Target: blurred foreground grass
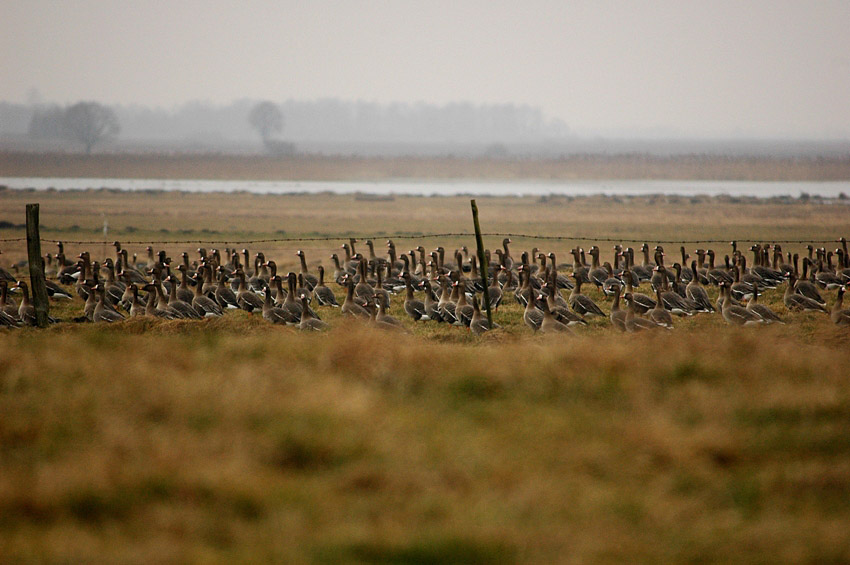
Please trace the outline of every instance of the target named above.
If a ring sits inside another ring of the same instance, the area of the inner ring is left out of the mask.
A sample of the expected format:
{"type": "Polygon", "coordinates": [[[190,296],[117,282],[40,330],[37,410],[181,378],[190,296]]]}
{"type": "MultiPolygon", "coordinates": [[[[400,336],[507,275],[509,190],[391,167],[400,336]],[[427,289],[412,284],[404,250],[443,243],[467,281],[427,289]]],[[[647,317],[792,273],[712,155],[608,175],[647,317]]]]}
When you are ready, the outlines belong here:
{"type": "Polygon", "coordinates": [[[220,320],[157,323],[138,319],[109,327],[64,325],[40,332],[28,329],[0,334],[0,555],[11,562],[251,562],[326,563],[685,562],[702,561],[841,562],[850,559],[850,404],[848,332],[812,318],[805,333],[788,326],[741,330],[723,327],[640,336],[600,332],[569,339],[491,337],[474,345],[392,335],[340,319],[328,335],[304,335],[243,314],[220,320]]]}

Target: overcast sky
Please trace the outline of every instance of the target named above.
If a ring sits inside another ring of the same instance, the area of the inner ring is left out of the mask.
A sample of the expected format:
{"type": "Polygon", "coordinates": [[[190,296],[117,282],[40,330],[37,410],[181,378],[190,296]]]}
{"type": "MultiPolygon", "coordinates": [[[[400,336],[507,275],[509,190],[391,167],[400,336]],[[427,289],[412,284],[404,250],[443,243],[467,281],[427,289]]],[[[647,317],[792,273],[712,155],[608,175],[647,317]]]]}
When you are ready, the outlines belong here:
{"type": "Polygon", "coordinates": [[[561,118],[577,134],[798,137],[817,138],[850,137],[850,1],[621,1],[416,1],[190,1],[2,0],[0,11],[0,100],[24,102],[35,88],[44,100],[67,103],[87,98],[107,103],[135,103],[168,107],[196,99],[225,104],[239,98],[308,99],[324,97],[381,102],[455,102],[527,104],[540,107],[548,117],[561,118]]]}

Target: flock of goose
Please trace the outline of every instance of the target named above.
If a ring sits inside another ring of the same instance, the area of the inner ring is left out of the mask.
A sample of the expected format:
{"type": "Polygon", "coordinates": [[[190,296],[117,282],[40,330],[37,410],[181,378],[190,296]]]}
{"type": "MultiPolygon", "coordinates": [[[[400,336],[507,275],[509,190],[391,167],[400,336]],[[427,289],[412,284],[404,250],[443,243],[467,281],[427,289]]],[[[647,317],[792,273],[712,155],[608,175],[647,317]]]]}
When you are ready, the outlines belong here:
{"type": "MultiPolygon", "coordinates": [[[[109,323],[140,315],[168,319],[222,316],[230,308],[259,313],[270,323],[294,325],[303,330],[323,330],[328,326],[318,313],[324,308],[340,308],[343,315],[360,317],[382,328],[402,329],[401,321],[388,313],[392,300],[404,300],[404,314],[417,322],[446,323],[465,327],[479,336],[493,328],[481,309],[486,289],[477,260],[465,246],[447,257],[443,246],[429,252],[421,245],[400,255],[390,239],[384,256],[376,255],[373,242],[367,239],[368,255],[356,252],[356,238],[340,246],[345,255],[332,254],[333,270],[328,280],[346,291],[341,304],[326,283],[324,266],[310,272],[304,251],[298,251],[299,272],[278,273],[277,264],[260,252],[253,256],[246,250],[197,249],[197,260],[184,251],[179,262],[148,246],[146,259],[130,258],[120,242],[114,242],[115,257],[94,262],[88,251],[69,261],[60,241],[56,255],[47,254],[44,261],[48,295],[54,300],[71,299],[76,294],[86,302],[76,322],[109,323]]],[[[681,246],[681,261],[666,266],[664,248],[642,244],[637,262],[635,249],[614,244],[610,262],[602,260],[602,250],[594,245],[587,252],[579,247],[572,250],[572,263],[558,263],[555,254],[533,249],[514,257],[507,237],[500,248],[485,254],[489,307],[497,311],[503,300],[515,300],[523,307],[523,322],[534,331],[571,333],[573,327],[587,324],[585,317],[607,317],[613,326],[627,333],[673,326],[674,316],[719,313],[728,324],[741,326],[784,323],[782,316],[757,300],[762,293],[784,285],[783,302],[789,312],[818,312],[827,314],[836,325],[850,326],[850,309],[843,308],[843,296],[850,279],[850,258],[844,237],[834,251],[807,245],[807,255],[784,254],[779,244],[754,244],[749,249],[754,260],[748,265],[747,254],[731,241],[731,251],[720,263],[712,249],[695,249],[693,257],[681,246]],[[582,290],[582,286],[598,288],[611,303],[608,314],[582,290]],[[711,302],[706,287],[718,287],[718,300],[711,302]],[[831,308],[822,295],[838,291],[831,308]]],[[[0,267],[0,328],[37,324],[27,283],[0,267]],[[12,294],[21,293],[19,304],[12,294]]]]}

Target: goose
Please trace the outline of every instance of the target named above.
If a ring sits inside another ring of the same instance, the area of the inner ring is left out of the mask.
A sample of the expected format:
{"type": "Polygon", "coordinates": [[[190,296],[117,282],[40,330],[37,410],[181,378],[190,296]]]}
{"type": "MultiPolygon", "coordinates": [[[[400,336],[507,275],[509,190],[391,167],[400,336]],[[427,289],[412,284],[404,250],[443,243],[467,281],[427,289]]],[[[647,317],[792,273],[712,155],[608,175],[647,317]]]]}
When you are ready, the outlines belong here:
{"type": "Polygon", "coordinates": [[[733,281],[730,286],[730,292],[733,297],[740,301],[748,301],[752,299],[753,295],[753,284],[741,281],[738,265],[734,266],[732,271],[733,277],[733,281]]]}
{"type": "Polygon", "coordinates": [[[758,283],[753,283],[753,297],[747,304],[746,309],[754,312],[762,318],[765,324],[777,323],[784,324],[781,318],[771,309],[768,306],[758,303],[758,295],[759,297],[758,288],[759,290],[758,283]]]}
{"type": "MultiPolygon", "coordinates": [[[[684,298],[676,291],[669,290],[668,280],[666,276],[666,270],[662,264],[658,266],[664,276],[660,296],[664,308],[668,310],[672,313],[679,316],[692,316],[696,311],[697,307],[695,303],[688,298],[684,298]]],[[[673,284],[678,284],[675,280],[673,284]]]]}
{"type": "Polygon", "coordinates": [[[193,307],[191,303],[181,300],[177,297],[176,292],[177,285],[175,280],[174,282],[170,276],[166,279],[172,283],[169,288],[168,302],[168,306],[179,313],[180,317],[186,319],[201,319],[202,315],[193,307]]]}
{"type": "Polygon", "coordinates": [[[574,258],[573,269],[573,275],[577,275],[581,279],[582,283],[590,283],[589,272],[582,259],[584,253],[582,249],[577,247],[572,250],[571,253],[574,258]]]}
{"type": "Polygon", "coordinates": [[[374,304],[377,311],[375,315],[375,321],[381,324],[391,325],[401,327],[403,326],[402,322],[396,318],[390,315],[386,311],[386,305],[380,300],[376,300],[374,304]]]}
{"type": "Polygon", "coordinates": [[[600,251],[598,247],[594,245],[590,248],[589,253],[591,257],[592,264],[588,276],[591,282],[601,289],[604,282],[609,276],[610,270],[609,272],[610,266],[607,262],[603,265],[600,264],[599,257],[600,251]]]}
{"type": "Polygon", "coordinates": [[[532,299],[527,302],[523,315],[523,320],[527,326],[528,326],[535,332],[539,330],[544,318],[543,312],[536,307],[536,300],[532,299]]]}
{"type": "MultiPolygon", "coordinates": [[[[696,304],[698,312],[715,312],[715,308],[712,305],[706,291],[701,285],[699,276],[694,276],[686,287],[686,296],[696,304]]],[[[696,261],[691,261],[691,270],[695,273],[697,272],[696,261]]]]}
{"type": "Polygon", "coordinates": [[[497,311],[501,303],[503,295],[502,288],[499,286],[498,277],[493,276],[487,289],[488,293],[489,305],[491,309],[497,311]]]}
{"type": "Polygon", "coordinates": [[[120,321],[124,319],[123,315],[105,305],[105,288],[102,284],[98,284],[94,289],[93,294],[97,294],[97,301],[92,316],[92,321],[96,323],[108,323],[120,321]]]}
{"type": "Polygon", "coordinates": [[[236,294],[237,303],[240,308],[248,312],[252,312],[256,309],[258,310],[262,309],[264,300],[258,295],[247,288],[246,279],[246,275],[244,271],[240,270],[236,272],[236,277],[239,285],[236,294]]]}
{"type": "MultiPolygon", "coordinates": [[[[626,328],[625,321],[626,323],[627,312],[621,309],[620,308],[620,294],[615,294],[611,310],[609,317],[613,325],[622,332],[626,332],[626,328]]],[[[626,294],[632,294],[627,292],[626,294]]]]}
{"type": "Polygon", "coordinates": [[[829,312],[824,305],[809,297],[795,292],[795,276],[792,274],[789,278],[784,295],[784,304],[789,311],[800,312],[815,311],[829,314],[829,312]]]}
{"type": "Polygon", "coordinates": [[[794,291],[815,301],[822,305],[826,305],[826,302],[820,294],[816,284],[809,278],[809,266],[812,265],[808,258],[803,258],[803,269],[802,276],[796,281],[796,272],[794,275],[796,282],[794,285],[794,291]]]}
{"type": "Polygon", "coordinates": [[[664,303],[661,296],[661,290],[656,288],[656,306],[648,312],[649,319],[660,326],[669,329],[673,329],[673,321],[671,313],[664,307],[664,303]]]}
{"type": "Polygon", "coordinates": [[[723,296],[723,300],[721,312],[724,319],[728,324],[740,326],[751,326],[765,323],[763,318],[755,312],[740,306],[737,306],[731,303],[731,295],[730,284],[723,280],[717,282],[723,296]]]}
{"type": "Polygon", "coordinates": [[[706,252],[709,257],[709,267],[706,275],[710,283],[716,286],[718,286],[720,282],[725,282],[730,285],[734,282],[731,274],[726,270],[715,267],[715,254],[714,250],[710,249],[706,252]]]}
{"type": "Polygon", "coordinates": [[[439,308],[439,303],[433,295],[431,281],[425,278],[418,285],[421,290],[424,290],[425,294],[424,306],[425,314],[429,319],[438,322],[442,322],[444,321],[439,308]]]}
{"type": "Polygon", "coordinates": [[[608,276],[603,282],[601,287],[602,291],[605,296],[612,296],[615,294],[619,294],[622,290],[622,281],[615,276],[611,264],[605,261],[604,266],[607,272],[608,276]]]}
{"type": "Polygon", "coordinates": [[[438,279],[441,286],[441,292],[438,304],[438,308],[443,321],[450,324],[454,324],[458,323],[457,317],[455,312],[456,308],[456,304],[452,299],[449,290],[450,285],[448,277],[444,275],[440,275],[438,279]]]}
{"type": "Polygon", "coordinates": [[[145,305],[140,298],[138,294],[139,287],[134,284],[130,284],[127,289],[131,294],[129,311],[130,317],[139,317],[145,315],[145,305]]]}
{"type": "Polygon", "coordinates": [[[516,302],[521,306],[525,307],[530,300],[533,291],[531,287],[530,280],[531,276],[525,268],[524,265],[520,265],[517,270],[519,280],[519,284],[514,291],[514,297],[516,302]]]}
{"type": "Polygon", "coordinates": [[[647,295],[642,293],[638,293],[634,291],[633,287],[635,280],[635,275],[630,271],[626,271],[624,274],[624,281],[626,285],[625,291],[631,295],[636,313],[642,315],[652,309],[656,306],[656,301],[647,295]]]}
{"type": "Polygon", "coordinates": [[[581,316],[595,315],[600,316],[605,316],[604,312],[599,307],[592,299],[581,293],[581,278],[574,274],[575,286],[571,292],[568,301],[572,309],[581,316]]]}
{"type": "Polygon", "coordinates": [[[319,274],[318,281],[313,290],[313,294],[318,304],[324,306],[340,307],[340,306],[332,290],[324,284],[324,267],[320,264],[317,268],[319,274]]]}
{"type": "Polygon", "coordinates": [[[513,269],[514,263],[513,259],[510,254],[509,245],[513,241],[509,238],[504,238],[502,243],[503,247],[502,264],[508,272],[513,269]]]}
{"type": "Polygon", "coordinates": [[[148,292],[145,305],[145,316],[156,317],[171,320],[179,318],[177,313],[169,309],[159,286],[153,283],[147,283],[141,288],[148,292]]]}
{"type": "Polygon", "coordinates": [[[355,296],[359,302],[370,304],[374,302],[375,296],[374,289],[368,284],[366,274],[366,262],[364,260],[358,262],[357,267],[358,267],[359,279],[354,288],[354,292],[355,296]]]}
{"type": "Polygon", "coordinates": [[[466,293],[467,280],[460,280],[453,283],[457,286],[458,292],[458,298],[455,309],[456,315],[462,324],[468,327],[471,321],[473,313],[473,307],[467,302],[466,293]]]}
{"type": "Polygon", "coordinates": [[[346,315],[363,318],[370,318],[370,313],[362,304],[357,302],[354,297],[354,289],[355,285],[350,276],[346,275],[342,280],[343,284],[346,288],[346,296],[341,307],[341,312],[346,315]]]}
{"type": "Polygon", "coordinates": [[[17,320],[19,307],[16,301],[8,295],[8,281],[4,280],[0,280],[0,310],[13,317],[17,320]]]}
{"type": "MultiPolygon", "coordinates": [[[[303,290],[299,291],[296,290],[296,281],[297,275],[293,272],[289,272],[287,276],[288,290],[286,298],[280,307],[287,310],[300,321],[303,314],[302,303],[295,297],[300,297],[301,294],[307,294],[307,292],[303,290]]],[[[311,310],[311,315],[317,318],[320,318],[315,312],[311,310]]]]}
{"type": "MultiPolygon", "coordinates": [[[[302,276],[303,274],[305,288],[311,292],[318,283],[318,278],[309,272],[306,261],[306,257],[303,250],[298,250],[296,254],[300,258],[301,272],[302,276]]],[[[374,256],[373,248],[371,245],[371,241],[368,241],[369,246],[373,256],[374,256]]]]}
{"type": "MultiPolygon", "coordinates": [[[[189,288],[189,269],[183,264],[179,264],[176,268],[181,274],[181,280],[176,290],[176,295],[178,299],[190,304],[191,304],[195,296],[195,292],[189,288]]],[[[201,292],[203,289],[203,284],[197,285],[195,286],[201,286],[201,292]]]]}
{"type": "Polygon", "coordinates": [[[202,317],[218,317],[223,315],[222,307],[214,300],[203,293],[202,276],[200,272],[196,272],[196,282],[191,304],[197,313],[202,317]]]}
{"type": "Polygon", "coordinates": [[[548,256],[552,270],[555,274],[558,288],[571,290],[574,286],[572,280],[568,276],[558,273],[558,269],[562,267],[556,263],[556,256],[553,252],[549,252],[548,256]]]}
{"type": "Polygon", "coordinates": [[[840,288],[844,283],[843,278],[836,274],[831,260],[832,258],[832,252],[827,252],[827,266],[824,268],[823,261],[819,261],[819,266],[818,271],[815,275],[816,283],[819,287],[828,290],[834,290],[840,288]]]}
{"type": "MultiPolygon", "coordinates": [[[[404,311],[415,321],[426,321],[430,319],[426,311],[425,305],[423,301],[419,300],[414,297],[414,290],[410,275],[405,272],[406,297],[404,303],[404,311]]],[[[380,301],[383,307],[383,301],[380,301]]]]}
{"type": "Polygon", "coordinates": [[[298,325],[299,330],[304,331],[322,331],[328,329],[328,324],[325,322],[313,316],[312,312],[308,304],[308,295],[305,293],[300,296],[303,315],[298,325]]]}
{"type": "MultiPolygon", "coordinates": [[[[237,296],[227,284],[227,275],[220,267],[218,271],[219,282],[214,291],[214,297],[216,301],[222,309],[239,309],[240,307],[237,296]]],[[[211,269],[206,271],[211,274],[211,269]]]]}
{"type": "Polygon", "coordinates": [[[263,319],[273,324],[286,325],[294,325],[299,323],[299,319],[293,313],[286,309],[275,306],[272,302],[271,295],[270,293],[266,293],[263,299],[262,314],[263,319]]]}
{"type": "Polygon", "coordinates": [[[629,292],[623,295],[624,300],[627,302],[628,306],[624,320],[623,319],[625,330],[630,333],[636,333],[642,331],[655,329],[659,327],[654,321],[644,318],[638,317],[635,312],[632,296],[629,292]]]}
{"type": "Polygon", "coordinates": [[[23,325],[37,326],[35,307],[30,301],[28,286],[26,282],[18,280],[15,286],[21,290],[22,294],[21,302],[18,308],[18,318],[23,325]]]}
{"type": "Polygon", "coordinates": [[[477,297],[473,297],[472,301],[473,313],[469,327],[470,331],[475,335],[479,336],[493,329],[497,329],[501,327],[494,322],[491,328],[487,317],[481,313],[477,297]]]}
{"type": "Polygon", "coordinates": [[[549,308],[546,298],[543,294],[539,294],[537,297],[538,304],[540,304],[542,308],[542,320],[538,329],[543,333],[563,333],[572,334],[572,330],[565,324],[555,318],[549,308]]]}
{"type": "Polygon", "coordinates": [[[837,300],[833,306],[830,315],[831,319],[836,325],[843,326],[850,326],[850,309],[843,309],[843,297],[845,293],[846,287],[842,286],[838,290],[837,300]]]}

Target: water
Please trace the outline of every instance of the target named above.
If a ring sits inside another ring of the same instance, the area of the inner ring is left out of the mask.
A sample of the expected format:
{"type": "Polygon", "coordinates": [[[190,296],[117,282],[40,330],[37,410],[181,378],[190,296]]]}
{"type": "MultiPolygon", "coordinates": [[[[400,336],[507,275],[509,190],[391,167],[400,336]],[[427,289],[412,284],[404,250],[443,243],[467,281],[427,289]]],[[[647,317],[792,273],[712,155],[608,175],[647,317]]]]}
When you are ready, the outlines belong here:
{"type": "Polygon", "coordinates": [[[517,181],[479,181],[425,180],[368,182],[282,181],[246,181],[147,179],[67,178],[44,178],[0,177],[0,184],[11,189],[117,189],[130,191],[153,190],[196,192],[244,192],[264,194],[313,193],[327,192],[340,194],[363,193],[382,195],[399,195],[450,196],[459,194],[481,196],[529,196],[552,195],[575,196],[604,195],[635,195],[658,194],[688,196],[698,195],[770,198],[784,196],[799,197],[802,193],[833,199],[841,194],[850,195],[850,181],[810,182],[714,181],[628,180],[584,180],[551,182],[527,180],[517,181]]]}

